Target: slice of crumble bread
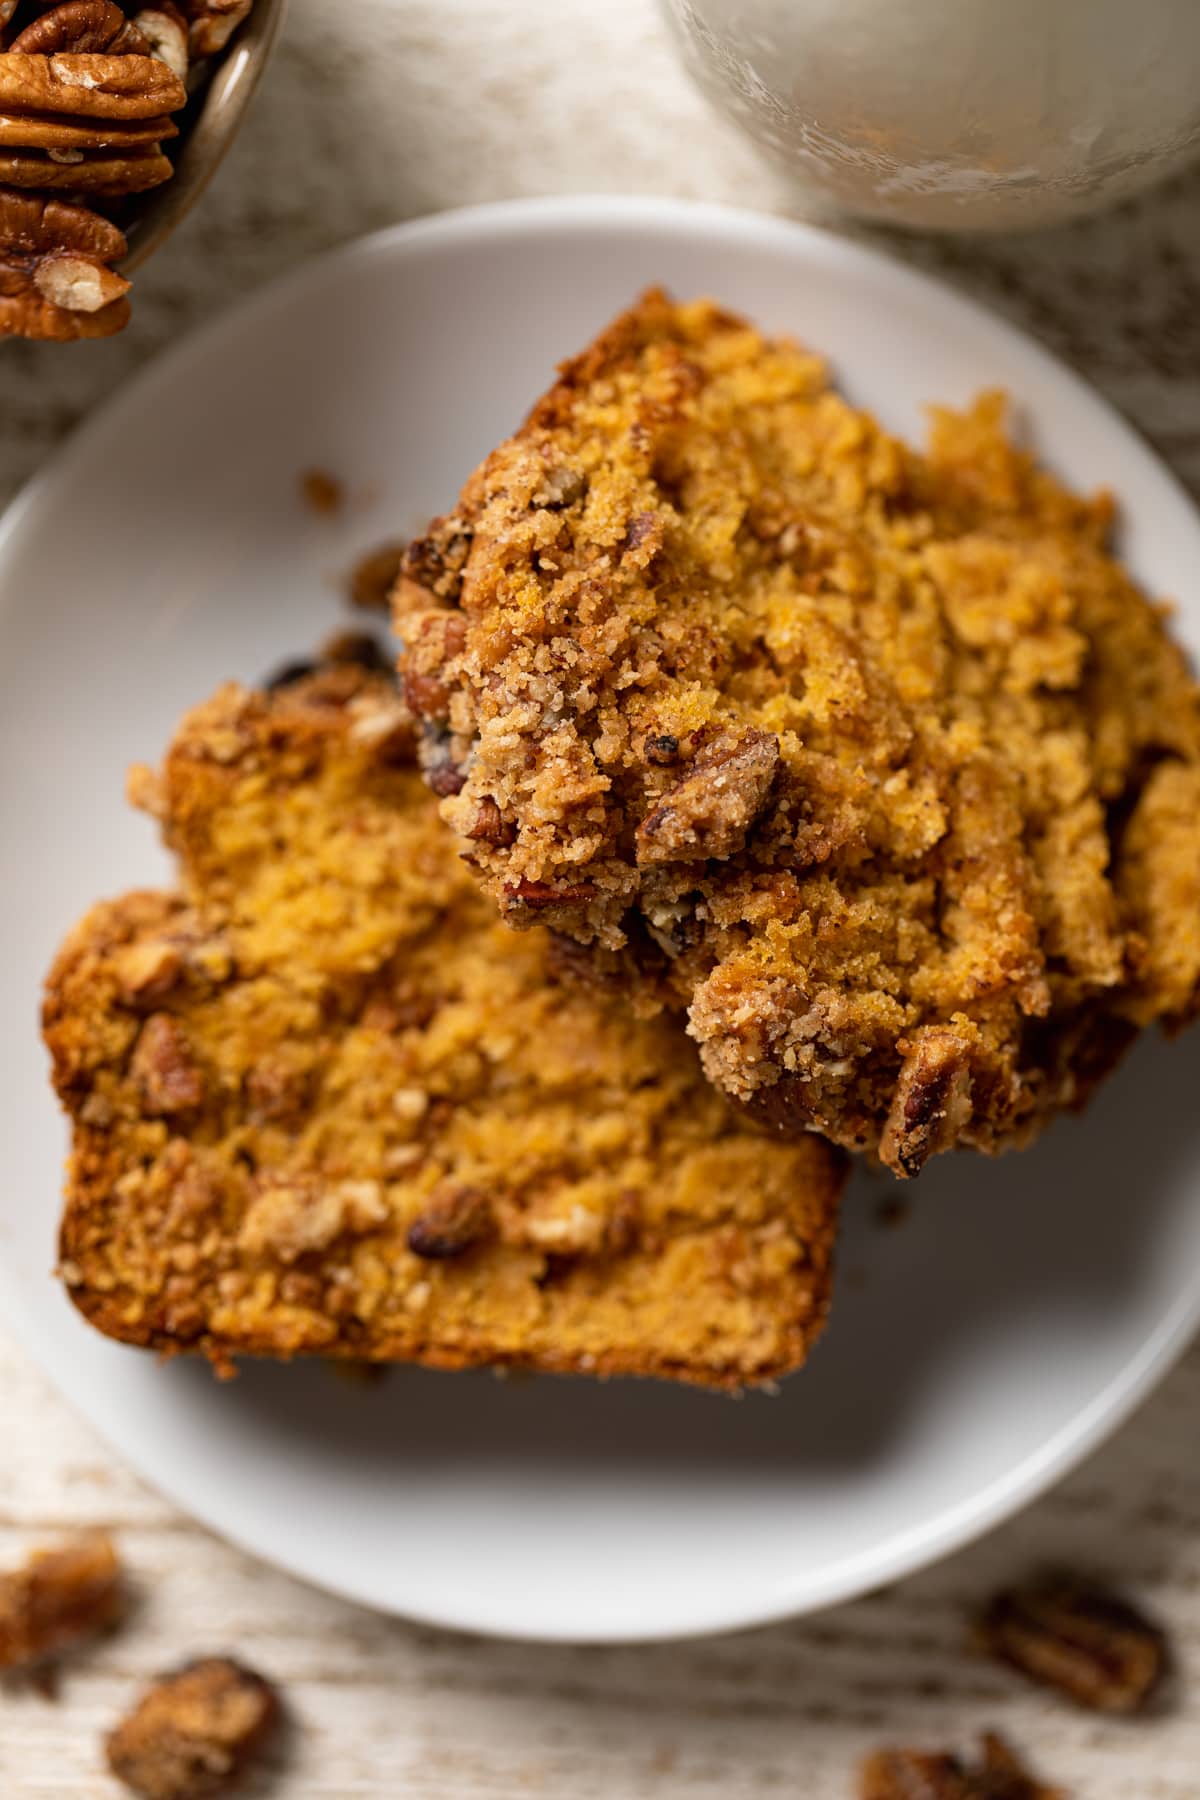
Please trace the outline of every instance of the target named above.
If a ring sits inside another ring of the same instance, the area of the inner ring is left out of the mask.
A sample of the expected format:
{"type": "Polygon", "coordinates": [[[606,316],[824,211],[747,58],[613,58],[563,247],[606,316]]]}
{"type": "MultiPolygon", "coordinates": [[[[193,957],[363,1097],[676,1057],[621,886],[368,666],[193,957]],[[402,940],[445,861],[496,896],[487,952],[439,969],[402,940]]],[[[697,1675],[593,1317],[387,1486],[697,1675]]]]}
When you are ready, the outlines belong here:
{"type": "Polygon", "coordinates": [[[160,772],[134,771],[133,797],[157,816],[183,867],[181,893],[136,892],[94,908],[65,942],[49,978],[44,1017],[56,1084],[75,1130],[61,1240],[62,1274],[74,1303],[105,1334],[140,1346],[204,1352],[221,1368],[242,1352],[654,1375],[731,1388],[775,1377],[802,1363],[826,1315],[842,1160],[817,1137],[774,1143],[738,1122],[702,1076],[693,1047],[669,1019],[631,1020],[618,995],[556,983],[548,934],[510,932],[479,895],[416,772],[408,717],[386,679],[342,666],[266,694],[228,685],[185,718],[160,772]]]}
{"type": "Polygon", "coordinates": [[[960,415],[936,412],[927,451],[912,450],[832,390],[820,359],[705,302],[678,304],[651,292],[572,361],[519,430],[469,477],[456,507],[410,546],[394,599],[408,700],[422,719],[427,777],[484,890],[510,919],[567,932],[601,964],[623,966],[632,996],[684,1005],[712,1081],[783,1131],[815,1130],[910,1177],[933,1155],[962,1143],[991,1153],[1024,1142],[1059,1112],[1081,1106],[1141,1025],[1187,1023],[1200,1005],[1200,692],[1163,616],[1110,553],[1111,503],[1074,496],[1010,442],[999,395],[960,415]]]}

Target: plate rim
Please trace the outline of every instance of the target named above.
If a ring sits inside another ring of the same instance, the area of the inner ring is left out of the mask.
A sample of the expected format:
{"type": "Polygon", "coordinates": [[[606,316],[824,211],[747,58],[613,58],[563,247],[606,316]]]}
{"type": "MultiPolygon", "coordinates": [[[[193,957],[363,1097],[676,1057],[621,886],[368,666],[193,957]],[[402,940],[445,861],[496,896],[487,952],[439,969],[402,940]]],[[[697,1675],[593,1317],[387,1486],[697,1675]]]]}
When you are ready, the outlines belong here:
{"type": "MultiPolygon", "coordinates": [[[[232,304],[151,360],[81,422],[13,499],[0,519],[0,570],[98,440],[119,428],[123,416],[164,373],[187,373],[232,327],[247,328],[341,268],[401,252],[503,238],[535,228],[606,231],[652,225],[772,246],[799,248],[828,265],[885,276],[919,305],[934,302],[999,338],[1094,412],[1121,455],[1137,462],[1198,533],[1200,513],[1178,476],[1112,403],[1070,366],[1016,324],[955,286],[871,246],[808,223],[738,207],[670,196],[599,194],[538,196],[464,206],[401,222],[312,256],[232,304]]],[[[23,1298],[21,1281],[0,1249],[0,1314],[15,1338],[72,1409],[139,1477],[189,1517],[248,1555],[323,1592],[414,1623],[531,1643],[596,1644],[675,1642],[776,1623],[850,1601],[929,1566],[990,1532],[1070,1473],[1123,1425],[1183,1355],[1200,1326],[1200,1270],[1122,1368],[1078,1413],[1021,1462],[974,1495],[869,1548],[850,1553],[821,1574],[790,1581],[784,1573],[771,1605],[715,1605],[675,1628],[658,1621],[640,1629],[501,1626],[476,1605],[397,1606],[372,1591],[369,1580],[329,1579],[272,1553],[204,1497],[200,1502],[93,1421],[62,1383],[53,1335],[23,1298]]]]}

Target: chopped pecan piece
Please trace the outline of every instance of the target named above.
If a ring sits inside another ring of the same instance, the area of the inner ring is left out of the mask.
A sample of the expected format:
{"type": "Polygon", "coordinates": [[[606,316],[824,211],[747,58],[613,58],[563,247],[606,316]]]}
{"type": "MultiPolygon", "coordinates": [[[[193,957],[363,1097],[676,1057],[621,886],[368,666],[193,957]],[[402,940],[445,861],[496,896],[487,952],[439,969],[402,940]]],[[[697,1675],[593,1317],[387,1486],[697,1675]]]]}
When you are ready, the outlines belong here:
{"type": "Polygon", "coordinates": [[[349,707],[351,742],[368,748],[383,761],[397,756],[402,760],[411,755],[413,724],[411,716],[398,693],[385,691],[359,694],[349,707]]]}
{"type": "Polygon", "coordinates": [[[637,859],[640,864],[729,858],[743,846],[747,831],[764,808],[779,761],[779,745],[776,736],[753,727],[721,737],[699,754],[684,777],[643,820],[637,831],[637,859]]]}
{"type": "Polygon", "coordinates": [[[1163,1677],[1168,1661],[1165,1635],[1124,1600],[1072,1576],[1059,1575],[999,1594],[992,1600],[978,1623],[982,1647],[1032,1680],[1056,1688],[1083,1707],[1108,1713],[1129,1714],[1144,1707],[1163,1677]]]}
{"type": "Polygon", "coordinates": [[[115,1623],[122,1607],[121,1568],[114,1546],[107,1537],[96,1533],[54,1548],[35,1551],[21,1568],[0,1575],[0,1670],[29,1665],[45,1660],[115,1623]]]}
{"type": "Polygon", "coordinates": [[[298,658],[282,664],[264,679],[261,683],[264,692],[273,693],[307,679],[318,672],[319,665],[315,660],[298,658]]]}
{"type": "Polygon", "coordinates": [[[515,883],[506,884],[503,891],[506,910],[512,911],[524,909],[539,911],[558,905],[579,903],[593,898],[597,891],[595,884],[588,882],[572,885],[557,886],[545,882],[522,878],[515,883]]]}
{"type": "Polygon", "coordinates": [[[611,1255],[620,1256],[627,1254],[637,1247],[642,1234],[643,1224],[643,1207],[640,1195],[631,1191],[621,1195],[608,1222],[606,1230],[606,1248],[611,1255]]]}
{"type": "Polygon", "coordinates": [[[587,490],[587,481],[584,473],[562,466],[551,466],[543,471],[540,481],[531,498],[531,505],[548,510],[558,510],[568,507],[583,497],[587,490]]]}
{"type": "Polygon", "coordinates": [[[404,673],[402,685],[405,699],[412,713],[419,719],[430,720],[445,719],[449,710],[449,696],[445,686],[431,676],[412,671],[404,673]]]}
{"type": "Polygon", "coordinates": [[[576,1204],[565,1210],[551,1202],[543,1211],[535,1207],[528,1210],[521,1223],[521,1234],[526,1242],[556,1258],[572,1259],[587,1255],[594,1255],[605,1249],[609,1221],[587,1206],[576,1204]]]}
{"type": "Polygon", "coordinates": [[[309,1068],[292,1064],[279,1057],[266,1057],[259,1060],[246,1076],[246,1098],[250,1116],[256,1122],[271,1122],[294,1126],[299,1122],[310,1099],[314,1076],[309,1068]]]}
{"type": "Polygon", "coordinates": [[[471,840],[484,842],[499,847],[506,847],[512,844],[516,835],[515,826],[503,818],[498,804],[492,796],[484,796],[479,803],[475,819],[465,834],[471,840]]]}
{"type": "Polygon", "coordinates": [[[918,1030],[903,1047],[904,1056],[896,1089],[880,1141],[879,1153],[882,1162],[900,1176],[914,1177],[929,1158],[957,1142],[972,1113],[971,1045],[967,1038],[949,1026],[936,1025],[918,1030]]]}
{"type": "Polygon", "coordinates": [[[871,1756],[863,1767],[860,1780],[860,1800],[1066,1800],[1062,1790],[1048,1788],[1029,1775],[1006,1744],[991,1733],[983,1738],[981,1761],[973,1769],[954,1755],[925,1753],[904,1749],[888,1749],[871,1756]]]}
{"type": "Polygon", "coordinates": [[[416,1255],[426,1260],[448,1260],[459,1256],[491,1235],[494,1221],[490,1201],[478,1190],[467,1187],[453,1187],[436,1194],[427,1208],[410,1226],[407,1237],[408,1248],[416,1255]]]}
{"type": "Polygon", "coordinates": [[[458,614],[426,613],[405,618],[403,622],[404,656],[402,660],[403,684],[407,701],[416,717],[435,722],[445,720],[449,711],[449,695],[442,678],[446,664],[462,652],[465,642],[465,623],[458,614]]]}
{"type": "Polygon", "coordinates": [[[431,595],[447,606],[456,604],[460,595],[464,568],[470,551],[473,531],[459,515],[451,514],[434,520],[425,536],[410,542],[403,559],[395,603],[397,612],[428,607],[431,595]]]}
{"type": "Polygon", "coordinates": [[[300,490],[305,505],[309,511],[319,516],[330,517],[336,516],[341,510],[344,502],[344,489],[339,479],[325,470],[313,469],[303,473],[300,478],[300,490]]]}
{"type": "Polygon", "coordinates": [[[652,512],[644,512],[634,516],[630,521],[623,536],[621,547],[625,554],[642,552],[636,559],[644,565],[649,562],[662,546],[665,535],[663,522],[659,515],[652,512]]]}
{"type": "Polygon", "coordinates": [[[656,766],[671,766],[679,756],[680,744],[677,735],[666,733],[649,734],[644,741],[643,754],[646,761],[656,766]]]}
{"type": "Polygon", "coordinates": [[[383,544],[361,558],[352,570],[349,585],[349,598],[352,605],[363,610],[388,612],[392,590],[400,571],[406,548],[404,542],[394,541],[383,544]]]}
{"type": "Polygon", "coordinates": [[[201,1105],[206,1095],[203,1076],[194,1059],[189,1041],[181,1025],[171,1014],[159,1012],[150,1015],[139,1034],[131,1061],[131,1073],[140,1090],[147,1111],[158,1116],[169,1116],[201,1105]]]}
{"type": "Polygon", "coordinates": [[[367,632],[344,630],[333,634],[322,643],[319,654],[320,664],[349,665],[391,677],[395,671],[392,660],[376,638],[367,632]]]}
{"type": "Polygon", "coordinates": [[[274,1689],[262,1676],[231,1659],[222,1657],[199,1660],[157,1681],[107,1739],[106,1750],[110,1771],[143,1800],[198,1800],[232,1786],[275,1728],[282,1712],[274,1689]]]}
{"type": "Polygon", "coordinates": [[[452,760],[448,754],[443,753],[439,758],[426,766],[426,777],[431,793],[440,798],[452,797],[460,793],[466,781],[466,775],[452,760]]]}
{"type": "Polygon", "coordinates": [[[134,942],[115,956],[114,965],[119,984],[120,999],[126,1004],[137,1005],[159,1000],[177,984],[183,969],[183,957],[178,946],[164,939],[154,939],[134,942]]]}
{"type": "Polygon", "coordinates": [[[313,1179],[298,1178],[293,1181],[265,1180],[246,1213],[238,1238],[239,1246],[252,1254],[273,1257],[288,1265],[306,1254],[326,1250],[338,1237],[360,1235],[382,1224],[388,1218],[388,1208],[379,1182],[370,1179],[344,1180],[339,1183],[320,1183],[313,1179]]]}

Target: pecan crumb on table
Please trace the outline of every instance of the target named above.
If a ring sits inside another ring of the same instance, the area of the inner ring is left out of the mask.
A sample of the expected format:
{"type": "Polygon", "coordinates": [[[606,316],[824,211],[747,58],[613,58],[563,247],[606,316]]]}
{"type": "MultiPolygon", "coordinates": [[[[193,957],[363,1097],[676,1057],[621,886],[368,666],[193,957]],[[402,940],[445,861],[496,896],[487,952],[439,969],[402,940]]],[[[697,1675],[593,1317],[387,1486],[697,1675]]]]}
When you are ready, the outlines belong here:
{"type": "Polygon", "coordinates": [[[276,1726],[282,1713],[274,1690],[264,1678],[232,1660],[223,1657],[199,1660],[157,1681],[108,1738],[106,1748],[110,1771],[143,1800],[197,1800],[230,1788],[276,1726]]]}
{"type": "Polygon", "coordinates": [[[952,1754],[922,1752],[909,1749],[887,1749],[872,1755],[862,1768],[859,1792],[860,1800],[1067,1800],[1063,1790],[1046,1786],[1030,1776],[1004,1741],[991,1733],[983,1738],[981,1759],[973,1768],[952,1754]]]}
{"type": "Polygon", "coordinates": [[[343,485],[339,479],[327,471],[319,469],[312,469],[303,472],[299,478],[301,495],[307,509],[318,516],[333,517],[341,511],[345,498],[343,485]]]}
{"type": "Polygon", "coordinates": [[[1142,1709],[1159,1686],[1168,1663],[1165,1635],[1125,1600],[1071,1575],[1055,1575],[997,1594],[979,1620],[978,1635],[983,1648],[1036,1682],[1054,1687],[1080,1705],[1100,1712],[1129,1713],[1142,1709]]]}
{"type": "Polygon", "coordinates": [[[22,1668],[40,1663],[116,1623],[122,1609],[121,1564],[110,1538],[96,1532],[57,1546],[34,1551],[22,1567],[0,1574],[0,1669],[22,1668]]]}

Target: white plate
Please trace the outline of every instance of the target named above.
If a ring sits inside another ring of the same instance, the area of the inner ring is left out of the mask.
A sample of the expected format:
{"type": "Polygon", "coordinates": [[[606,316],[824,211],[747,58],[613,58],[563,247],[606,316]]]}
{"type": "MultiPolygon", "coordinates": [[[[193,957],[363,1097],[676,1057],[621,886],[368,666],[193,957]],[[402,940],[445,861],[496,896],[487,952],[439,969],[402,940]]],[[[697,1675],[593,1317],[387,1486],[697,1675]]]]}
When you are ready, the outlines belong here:
{"type": "Polygon", "coordinates": [[[477,458],[514,426],[552,369],[649,281],[717,298],[827,350],[848,393],[914,435],[927,399],[963,401],[983,384],[1009,388],[1043,455],[1079,486],[1110,482],[1127,503],[1126,553],[1149,588],[1181,597],[1180,629],[1200,643],[1200,523],[1171,478],[1130,430],[1073,376],[1008,327],[924,278],[831,236],[750,215],[660,201],[592,199],[490,207],[403,226],[306,267],[160,359],[76,438],[0,529],[0,978],[5,996],[0,1071],[0,1302],[43,1366],[117,1450],[186,1509],[253,1552],[360,1602],[452,1626],[540,1639],[611,1640],[694,1634],[814,1608],[881,1584],[963,1543],[1038,1493],[1116,1425],[1179,1353],[1200,1316],[1200,1135],[1196,1043],[1144,1045],[1087,1120],[1061,1123],[1035,1151],[994,1164],[970,1156],[941,1160],[921,1182],[909,1224],[884,1232],[872,1219],[884,1183],[861,1176],[850,1195],[835,1320],[810,1369],[770,1396],[735,1404],[663,1387],[399,1372],[378,1388],[350,1390],[320,1365],[250,1369],[232,1386],[107,1344],[80,1323],[50,1278],[64,1131],[48,1092],[35,1023],[40,976],[62,931],[91,899],[165,873],[150,827],[121,800],[125,764],[159,754],[179,713],[228,675],[253,679],[333,626],[331,579],[359,549],[446,506],[477,458]],[[338,472],[356,502],[336,524],[305,515],[296,473],[312,465],[338,472]]]}

